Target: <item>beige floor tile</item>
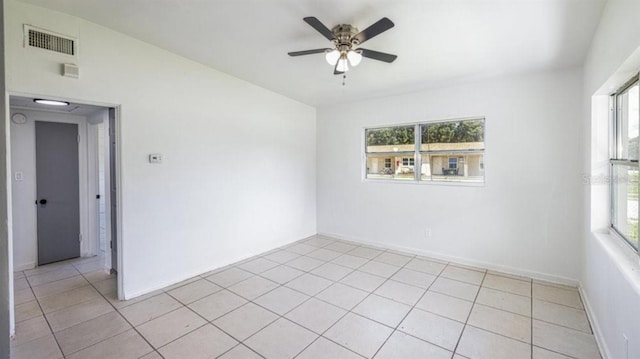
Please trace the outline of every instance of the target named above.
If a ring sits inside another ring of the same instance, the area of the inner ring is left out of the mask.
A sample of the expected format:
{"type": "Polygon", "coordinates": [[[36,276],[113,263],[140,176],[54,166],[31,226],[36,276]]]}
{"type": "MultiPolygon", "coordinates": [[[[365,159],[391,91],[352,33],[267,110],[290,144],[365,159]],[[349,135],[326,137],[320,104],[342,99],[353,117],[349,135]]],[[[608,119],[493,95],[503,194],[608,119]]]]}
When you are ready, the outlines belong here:
{"type": "Polygon", "coordinates": [[[286,287],[280,287],[254,300],[255,303],[263,307],[280,315],[283,315],[292,309],[301,304],[309,298],[309,296],[286,287]]]}
{"type": "Polygon", "coordinates": [[[217,319],[212,323],[237,340],[242,341],[246,339],[279,318],[277,315],[252,303],[248,303],[217,319]]]}
{"type": "Polygon", "coordinates": [[[198,315],[186,307],[182,307],[143,324],[136,328],[151,345],[156,349],[194,330],[206,324],[206,321],[198,315]]]}
{"type": "Polygon", "coordinates": [[[24,276],[20,278],[14,278],[14,291],[18,291],[24,289],[30,288],[29,284],[24,276]]]}
{"type": "Polygon", "coordinates": [[[385,278],[384,278],[367,273],[356,270],[339,281],[342,283],[350,286],[364,291],[371,292],[378,288],[381,284],[385,282],[385,278]]]}
{"type": "Polygon", "coordinates": [[[315,295],[328,287],[333,284],[333,282],[324,278],[311,274],[305,274],[285,284],[287,288],[288,287],[311,296],[315,295]]]}
{"type": "Polygon", "coordinates": [[[43,316],[36,316],[36,317],[20,322],[16,323],[16,333],[15,338],[11,341],[10,345],[13,347],[45,336],[51,334],[51,331],[48,324],[43,316]]]}
{"type": "Polygon", "coordinates": [[[26,276],[31,286],[34,287],[44,284],[68,278],[79,275],[79,272],[74,268],[70,266],[40,274],[36,274],[31,276],[26,276]]]}
{"type": "Polygon", "coordinates": [[[99,297],[67,308],[46,314],[46,317],[54,333],[110,312],[114,311],[113,307],[103,298],[99,297]]]}
{"type": "Polygon", "coordinates": [[[135,330],[132,329],[77,352],[67,357],[67,359],[137,359],[154,351],[147,343],[135,330]]]}
{"type": "Polygon", "coordinates": [[[551,282],[542,280],[534,279],[533,282],[534,283],[543,285],[548,286],[575,291],[579,291],[578,290],[577,286],[573,285],[564,284],[555,282],[551,282]]]}
{"type": "Polygon", "coordinates": [[[105,270],[105,261],[95,260],[93,261],[83,263],[75,264],[74,263],[74,267],[81,273],[88,273],[100,270],[105,270]]]}
{"type": "Polygon", "coordinates": [[[485,287],[481,287],[476,300],[476,303],[522,315],[530,317],[531,315],[531,298],[485,287]]]}
{"type": "Polygon", "coordinates": [[[392,333],[393,329],[353,313],[349,313],[328,330],[323,336],[365,357],[370,358],[374,355],[392,333]]]}
{"type": "Polygon", "coordinates": [[[402,254],[395,253],[387,251],[381,254],[373,259],[375,261],[384,263],[400,267],[408,263],[413,257],[413,256],[402,254]]]}
{"type": "Polygon", "coordinates": [[[351,255],[368,259],[372,259],[380,255],[383,251],[381,250],[371,248],[367,247],[359,246],[348,252],[346,253],[351,255]]]}
{"type": "Polygon", "coordinates": [[[203,279],[210,274],[205,275],[207,276],[198,276],[187,279],[177,283],[161,289],[163,290],[161,291],[168,292],[177,289],[186,285],[203,279]]]}
{"type": "Polygon", "coordinates": [[[283,250],[277,250],[264,256],[264,258],[281,264],[290,261],[299,257],[299,254],[298,254],[283,250]]]}
{"type": "Polygon", "coordinates": [[[302,271],[310,271],[320,266],[325,263],[324,261],[314,258],[303,256],[299,257],[286,263],[287,266],[292,267],[298,269],[302,271]]]}
{"type": "Polygon", "coordinates": [[[40,304],[44,312],[48,313],[59,310],[97,298],[101,298],[101,296],[92,286],[85,286],[65,292],[44,297],[39,299],[40,304]]]}
{"type": "Polygon", "coordinates": [[[372,294],[355,307],[352,311],[355,313],[391,327],[394,328],[398,325],[410,310],[411,306],[404,304],[382,297],[372,294]]]}
{"type": "Polygon", "coordinates": [[[204,359],[215,358],[235,346],[238,342],[217,328],[212,325],[208,324],[200,328],[159,349],[159,351],[165,359],[204,359]]]}
{"type": "Polygon", "coordinates": [[[233,267],[228,269],[218,272],[206,277],[206,279],[222,287],[227,287],[249,278],[253,276],[253,274],[244,270],[237,268],[233,267]]]}
{"type": "Polygon", "coordinates": [[[398,331],[396,330],[375,356],[376,359],[397,359],[418,358],[441,359],[450,359],[453,353],[434,345],[398,331]]]}
{"type": "Polygon", "coordinates": [[[257,276],[255,276],[238,283],[237,283],[232,286],[228,287],[227,289],[249,300],[252,300],[278,287],[279,284],[264,278],[257,276]]]}
{"type": "Polygon", "coordinates": [[[32,301],[36,299],[31,289],[31,288],[28,287],[24,289],[16,290],[14,293],[14,303],[17,305],[32,301]]]}
{"type": "Polygon", "coordinates": [[[17,323],[23,321],[36,317],[44,315],[43,314],[37,301],[32,301],[26,303],[15,306],[15,319],[17,323]]]}
{"type": "Polygon", "coordinates": [[[314,236],[310,238],[301,242],[305,244],[317,247],[325,247],[331,244],[337,242],[333,239],[328,238],[326,237],[318,236],[314,236]]]}
{"type": "Polygon", "coordinates": [[[55,334],[57,340],[64,354],[67,355],[93,345],[102,341],[131,329],[131,327],[118,312],[111,312],[60,331],[55,334]]]}
{"type": "Polygon", "coordinates": [[[306,254],[306,256],[307,256],[324,261],[330,261],[342,255],[343,253],[338,252],[323,248],[321,248],[306,254]]]}
{"type": "Polygon", "coordinates": [[[456,265],[449,264],[442,272],[439,276],[460,281],[476,285],[480,285],[482,283],[485,273],[480,271],[473,270],[460,267],[456,265]]]}
{"type": "Polygon", "coordinates": [[[96,288],[96,290],[102,294],[115,293],[117,292],[117,278],[113,277],[115,278],[112,278],[97,282],[91,284],[96,288]]]}
{"type": "Polygon", "coordinates": [[[533,318],[578,330],[591,334],[592,333],[590,325],[584,310],[569,307],[549,302],[534,300],[533,303],[533,318]]]}
{"type": "Polygon", "coordinates": [[[350,310],[365,298],[369,293],[340,283],[336,283],[326,289],[317,295],[316,298],[323,300],[330,303],[347,310],[350,310]]]}
{"type": "Polygon", "coordinates": [[[584,359],[600,359],[600,354],[594,336],[583,332],[536,320],[533,320],[533,345],[569,356],[584,359]]]}
{"type": "Polygon", "coordinates": [[[418,258],[414,258],[406,264],[404,268],[413,270],[433,275],[437,276],[443,271],[446,266],[446,264],[441,263],[433,261],[426,260],[418,258]]]}
{"type": "Polygon", "coordinates": [[[210,321],[215,319],[247,303],[247,300],[227,290],[222,290],[190,304],[189,307],[205,318],[210,321]]]}
{"type": "Polygon", "coordinates": [[[36,275],[44,274],[45,273],[52,272],[67,268],[74,268],[71,264],[66,261],[62,261],[64,262],[59,262],[46,265],[40,266],[30,269],[23,271],[23,272],[26,277],[30,277],[36,275]]]}
{"type": "Polygon", "coordinates": [[[464,327],[462,323],[414,308],[398,327],[398,330],[452,351],[454,350],[464,327]]]}
{"type": "Polygon", "coordinates": [[[341,346],[322,337],[320,337],[302,352],[296,359],[313,359],[324,358],[347,359],[362,359],[363,357],[341,346]]]}
{"type": "Polygon", "coordinates": [[[183,305],[165,293],[160,294],[120,309],[120,311],[125,318],[134,326],[138,326],[141,324],[159,317],[167,313],[179,308],[183,305]]]}
{"type": "Polygon", "coordinates": [[[420,298],[425,292],[425,289],[412,286],[402,283],[391,280],[388,280],[377,289],[374,293],[381,296],[412,306],[415,305],[420,298]]]}
{"type": "Polygon", "coordinates": [[[541,348],[534,346],[533,349],[533,359],[573,359],[569,357],[558,353],[557,353],[541,348]]]}
{"type": "Polygon", "coordinates": [[[304,272],[294,268],[283,265],[280,265],[264,272],[259,275],[263,277],[273,281],[282,285],[304,274],[304,272]]]}
{"type": "Polygon", "coordinates": [[[391,277],[393,280],[414,286],[419,287],[426,289],[436,280],[436,276],[425,273],[412,270],[404,268],[402,268],[391,277]]]}
{"type": "Polygon", "coordinates": [[[321,266],[313,270],[311,273],[329,280],[336,281],[340,280],[353,271],[351,268],[346,267],[342,266],[332,263],[326,263],[321,266]]]}
{"type": "Polygon", "coordinates": [[[256,274],[258,274],[270,269],[279,265],[279,263],[264,258],[258,257],[242,264],[238,265],[239,268],[246,271],[256,274]]]}
{"type": "Polygon", "coordinates": [[[529,343],[531,342],[531,318],[523,316],[478,304],[475,304],[473,308],[467,324],[514,339],[529,343]]]}
{"type": "Polygon", "coordinates": [[[472,302],[450,296],[436,292],[428,291],[425,294],[416,305],[416,307],[460,322],[465,323],[471,311],[473,304],[472,302]]]}
{"type": "Polygon", "coordinates": [[[163,359],[161,355],[154,351],[140,358],[141,359],[163,359]]]}
{"type": "Polygon", "coordinates": [[[317,247],[301,243],[299,243],[285,248],[287,251],[301,255],[303,255],[313,251],[317,249],[317,247]]]}
{"type": "Polygon", "coordinates": [[[483,287],[485,287],[493,289],[529,297],[531,296],[531,281],[524,281],[505,277],[491,274],[487,274],[483,283],[483,287]]]}
{"type": "Polygon", "coordinates": [[[457,348],[456,353],[468,358],[479,359],[531,359],[531,345],[477,328],[469,326],[466,326],[457,348]]]}
{"type": "Polygon", "coordinates": [[[228,351],[223,355],[217,358],[220,359],[260,359],[264,357],[262,357],[247,347],[241,344],[239,344],[228,351]]]}
{"type": "Polygon", "coordinates": [[[456,297],[462,299],[474,302],[479,289],[479,286],[474,285],[467,283],[462,282],[441,277],[436,279],[429,289],[430,291],[434,291],[456,297]]]}
{"type": "Polygon", "coordinates": [[[310,299],[290,312],[285,316],[290,320],[318,334],[321,334],[342,317],[346,312],[345,310],[314,298],[310,299]]]}
{"type": "Polygon", "coordinates": [[[337,251],[335,252],[345,253],[350,251],[356,248],[357,246],[355,245],[342,242],[335,242],[323,248],[330,250],[337,251]]]}
{"type": "Polygon", "coordinates": [[[245,341],[244,344],[263,356],[267,358],[293,358],[318,337],[317,335],[306,329],[283,318],[282,317],[245,341]]]}
{"type": "Polygon", "coordinates": [[[83,274],[84,278],[91,283],[95,283],[100,282],[106,280],[113,279],[117,277],[116,274],[112,274],[104,270],[98,270],[96,271],[89,272],[83,274]]]}
{"type": "Polygon", "coordinates": [[[127,300],[119,300],[117,294],[118,293],[112,293],[104,294],[104,296],[110,303],[112,305],[117,309],[122,309],[126,307],[143,301],[163,293],[162,289],[151,292],[134,298],[127,300]]]}
{"type": "Polygon", "coordinates": [[[375,261],[370,261],[363,265],[357,270],[364,272],[385,278],[389,278],[397,272],[400,268],[400,267],[380,262],[375,261]]]}
{"type": "Polygon", "coordinates": [[[11,350],[11,359],[54,359],[63,358],[62,354],[52,334],[49,334],[28,342],[15,346],[11,350]]]}
{"type": "Polygon", "coordinates": [[[519,280],[525,281],[531,283],[532,279],[528,277],[503,272],[491,270],[488,270],[487,273],[490,274],[509,278],[519,280]]]}
{"type": "Polygon", "coordinates": [[[222,289],[222,288],[204,279],[198,280],[167,292],[170,295],[179,301],[184,304],[189,304],[195,301],[205,297],[218,291],[222,289]]]}
{"type": "Polygon", "coordinates": [[[369,260],[364,258],[355,256],[349,254],[345,254],[339,257],[338,257],[331,262],[345,267],[347,267],[352,269],[356,269],[368,262],[369,260]]]}
{"type": "Polygon", "coordinates": [[[536,299],[568,306],[579,309],[584,309],[580,296],[577,290],[548,286],[535,283],[533,285],[533,297],[536,299]]]}
{"type": "Polygon", "coordinates": [[[80,275],[71,277],[51,283],[44,284],[33,288],[34,294],[39,298],[46,296],[54,295],[89,285],[89,282],[85,278],[80,275]]]}

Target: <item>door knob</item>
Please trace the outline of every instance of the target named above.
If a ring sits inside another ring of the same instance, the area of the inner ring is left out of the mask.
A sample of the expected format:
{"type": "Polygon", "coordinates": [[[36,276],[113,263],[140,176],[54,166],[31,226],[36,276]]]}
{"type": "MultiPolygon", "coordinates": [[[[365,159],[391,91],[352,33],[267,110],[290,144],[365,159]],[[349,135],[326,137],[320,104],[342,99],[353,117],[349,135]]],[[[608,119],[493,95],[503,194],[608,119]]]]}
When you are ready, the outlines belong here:
{"type": "Polygon", "coordinates": [[[40,199],[39,202],[41,205],[45,205],[47,204],[47,200],[45,199],[40,199]]]}

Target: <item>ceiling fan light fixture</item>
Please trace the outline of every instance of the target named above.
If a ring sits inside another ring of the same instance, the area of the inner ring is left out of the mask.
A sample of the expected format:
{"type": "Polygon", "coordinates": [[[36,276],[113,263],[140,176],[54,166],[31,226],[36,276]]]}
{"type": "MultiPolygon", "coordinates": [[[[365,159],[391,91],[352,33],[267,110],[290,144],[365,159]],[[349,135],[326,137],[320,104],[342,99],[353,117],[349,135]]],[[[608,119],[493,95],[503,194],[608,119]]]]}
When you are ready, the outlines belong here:
{"type": "Polygon", "coordinates": [[[334,50],[326,52],[325,57],[326,61],[332,66],[335,66],[341,56],[340,52],[336,49],[334,49],[334,50]]]}
{"type": "Polygon", "coordinates": [[[342,56],[339,60],[337,64],[336,70],[339,72],[346,72],[349,70],[347,57],[346,56],[342,56]]]}
{"type": "Polygon", "coordinates": [[[353,50],[349,50],[347,54],[347,57],[350,64],[353,67],[357,66],[361,61],[362,60],[362,56],[360,52],[358,51],[353,50]]]}

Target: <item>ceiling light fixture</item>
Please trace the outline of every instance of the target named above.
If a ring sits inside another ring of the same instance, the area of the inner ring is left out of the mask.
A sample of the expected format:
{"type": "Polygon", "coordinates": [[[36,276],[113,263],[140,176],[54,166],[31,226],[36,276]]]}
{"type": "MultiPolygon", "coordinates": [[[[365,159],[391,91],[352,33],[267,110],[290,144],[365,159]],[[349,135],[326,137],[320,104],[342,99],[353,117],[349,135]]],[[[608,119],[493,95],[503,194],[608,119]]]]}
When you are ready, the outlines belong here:
{"type": "Polygon", "coordinates": [[[40,104],[54,106],[67,106],[71,103],[65,101],[61,101],[42,99],[34,99],[33,102],[40,104]]]}

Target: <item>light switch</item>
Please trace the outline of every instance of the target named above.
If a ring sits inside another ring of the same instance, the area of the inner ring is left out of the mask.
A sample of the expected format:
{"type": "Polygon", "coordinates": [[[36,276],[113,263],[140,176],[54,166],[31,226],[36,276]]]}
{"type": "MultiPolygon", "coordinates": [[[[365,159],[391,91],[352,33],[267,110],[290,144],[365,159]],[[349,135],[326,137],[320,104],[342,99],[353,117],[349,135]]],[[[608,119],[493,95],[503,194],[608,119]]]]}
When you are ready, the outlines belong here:
{"type": "Polygon", "coordinates": [[[149,163],[155,164],[159,164],[162,163],[162,154],[150,154],[149,157],[149,163]]]}
{"type": "Polygon", "coordinates": [[[15,172],[14,177],[16,182],[17,181],[23,181],[23,172],[15,172]]]}

